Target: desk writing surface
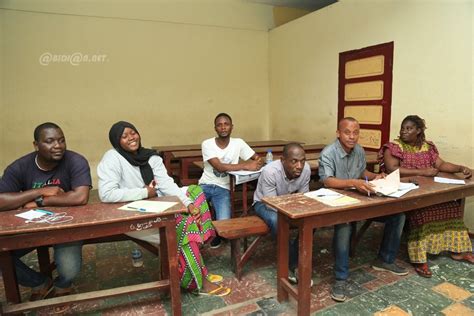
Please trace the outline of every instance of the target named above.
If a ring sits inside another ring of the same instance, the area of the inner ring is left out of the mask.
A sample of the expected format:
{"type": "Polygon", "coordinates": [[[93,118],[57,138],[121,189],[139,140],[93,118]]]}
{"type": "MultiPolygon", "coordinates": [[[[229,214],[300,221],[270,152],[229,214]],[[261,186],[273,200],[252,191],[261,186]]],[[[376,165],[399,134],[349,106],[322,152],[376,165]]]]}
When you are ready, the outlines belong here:
{"type": "MultiPolygon", "coordinates": [[[[474,194],[474,181],[471,179],[466,179],[466,185],[455,185],[436,183],[432,177],[426,177],[416,176],[402,179],[402,182],[408,182],[408,179],[415,179],[419,184],[419,188],[411,191],[405,195],[399,198],[382,197],[374,195],[369,197],[355,190],[335,190],[345,195],[353,197],[361,201],[360,203],[341,207],[331,207],[301,194],[297,194],[263,198],[264,202],[292,219],[296,219],[313,216],[334,215],[342,214],[346,215],[350,213],[356,216],[355,221],[359,218],[371,218],[357,215],[357,211],[363,212],[370,208],[393,208],[386,213],[396,213],[405,210],[411,210],[429,205],[437,204],[452,199],[457,199],[466,197],[474,194]]],[[[348,221],[348,219],[340,217],[340,223],[348,221]]],[[[337,218],[332,220],[337,222],[337,218]]],[[[444,175],[449,177],[453,175],[444,175]]]]}
{"type": "Polygon", "coordinates": [[[173,158],[177,159],[182,158],[186,158],[201,157],[202,159],[202,153],[200,149],[199,150],[185,151],[174,151],[171,153],[173,158]]]}
{"type": "Polygon", "coordinates": [[[119,207],[129,202],[113,203],[103,203],[97,202],[81,206],[67,207],[42,207],[42,209],[50,210],[55,213],[66,212],[68,216],[73,216],[73,220],[63,223],[56,224],[40,223],[25,223],[25,220],[14,215],[24,212],[25,209],[0,212],[0,236],[19,234],[42,231],[47,231],[77,227],[91,226],[124,221],[131,220],[151,219],[177,213],[186,211],[186,209],[179,199],[173,196],[161,197],[153,199],[158,201],[179,202],[161,214],[136,211],[138,212],[118,210],[119,207]]]}
{"type": "MultiPolygon", "coordinates": [[[[174,151],[173,150],[172,155],[174,159],[187,158],[201,158],[202,160],[202,154],[201,150],[193,150],[191,151],[174,151]]],[[[272,149],[273,152],[277,152],[281,153],[283,150],[283,146],[264,146],[266,147],[261,147],[253,148],[254,151],[258,154],[262,154],[266,153],[268,149],[272,149]]]]}
{"type": "Polygon", "coordinates": [[[247,144],[251,147],[258,147],[277,146],[283,146],[290,143],[295,143],[304,144],[304,142],[297,141],[277,140],[269,140],[267,141],[248,141],[247,144]]]}
{"type": "MultiPolygon", "coordinates": [[[[187,158],[202,158],[202,153],[200,149],[199,150],[179,151],[173,151],[171,154],[174,159],[187,158]]],[[[272,149],[272,152],[279,154],[283,153],[283,146],[261,146],[263,147],[253,148],[257,154],[262,154],[266,153],[268,149],[272,149]]],[[[306,153],[307,159],[319,159],[319,153],[306,153]]],[[[325,145],[317,144],[315,145],[310,145],[311,148],[307,150],[318,148],[324,148],[325,145]]],[[[366,156],[376,159],[376,153],[367,153],[366,156]]]]}
{"type": "Polygon", "coordinates": [[[200,150],[201,148],[201,144],[192,144],[188,145],[179,145],[159,146],[152,146],[151,148],[161,153],[164,152],[181,151],[185,151],[200,150]]]}
{"type": "MultiPolygon", "coordinates": [[[[172,145],[156,146],[152,146],[152,149],[156,150],[160,152],[186,151],[193,151],[201,149],[201,144],[190,144],[188,145],[172,145]]],[[[302,142],[295,141],[279,140],[265,140],[261,141],[248,141],[247,144],[251,147],[256,147],[279,146],[283,146],[289,143],[297,142],[295,143],[305,144],[302,142]]]]}

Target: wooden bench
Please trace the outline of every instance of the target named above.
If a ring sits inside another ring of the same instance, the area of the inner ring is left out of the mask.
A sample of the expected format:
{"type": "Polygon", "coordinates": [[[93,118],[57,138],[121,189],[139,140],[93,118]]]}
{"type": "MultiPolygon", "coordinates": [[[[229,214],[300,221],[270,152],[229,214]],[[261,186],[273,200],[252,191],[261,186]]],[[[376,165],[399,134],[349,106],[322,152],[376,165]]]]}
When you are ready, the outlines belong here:
{"type": "Polygon", "coordinates": [[[231,261],[233,270],[238,280],[241,281],[242,271],[244,266],[256,249],[258,243],[263,236],[269,233],[269,229],[265,222],[259,216],[244,216],[246,217],[233,218],[225,220],[213,221],[213,224],[219,236],[230,240],[231,246],[231,261]],[[246,242],[244,242],[244,251],[242,254],[241,243],[241,239],[251,236],[257,236],[257,238],[252,242],[248,248],[246,246],[246,242]]]}

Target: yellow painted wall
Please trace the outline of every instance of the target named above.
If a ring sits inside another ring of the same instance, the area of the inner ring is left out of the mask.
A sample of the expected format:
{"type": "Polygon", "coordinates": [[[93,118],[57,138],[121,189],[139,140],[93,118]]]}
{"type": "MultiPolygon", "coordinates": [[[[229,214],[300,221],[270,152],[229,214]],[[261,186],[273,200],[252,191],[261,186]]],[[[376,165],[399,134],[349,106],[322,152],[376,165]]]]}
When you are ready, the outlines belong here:
{"type": "MultiPolygon", "coordinates": [[[[338,53],[387,42],[394,41],[393,88],[391,138],[397,137],[401,120],[408,114],[417,114],[426,119],[428,127],[427,137],[437,143],[442,158],[474,167],[473,110],[473,2],[468,0],[462,1],[367,1],[344,0],[272,30],[269,37],[270,65],[270,107],[271,137],[278,138],[290,135],[294,138],[308,142],[329,143],[334,139],[337,119],[338,65],[338,53]]],[[[466,213],[466,223],[474,232],[474,201],[470,198],[466,213]]]]}
{"type": "Polygon", "coordinates": [[[45,121],[57,122],[64,130],[69,148],[85,155],[90,162],[95,183],[95,169],[103,154],[110,146],[108,139],[108,129],[116,120],[129,120],[141,131],[144,146],[199,143],[204,139],[214,136],[213,119],[218,112],[225,111],[234,117],[234,135],[250,140],[268,139],[268,30],[272,23],[272,8],[268,6],[241,4],[237,1],[222,1],[223,6],[211,1],[196,2],[190,1],[67,1],[44,1],[0,1],[0,11],[2,20],[1,65],[3,95],[0,99],[2,134],[1,170],[18,157],[32,150],[32,131],[36,125],[45,121]],[[39,58],[47,52],[60,55],[89,54],[106,55],[103,62],[81,63],[75,66],[67,62],[52,62],[46,66],[40,65],[39,58]]]}

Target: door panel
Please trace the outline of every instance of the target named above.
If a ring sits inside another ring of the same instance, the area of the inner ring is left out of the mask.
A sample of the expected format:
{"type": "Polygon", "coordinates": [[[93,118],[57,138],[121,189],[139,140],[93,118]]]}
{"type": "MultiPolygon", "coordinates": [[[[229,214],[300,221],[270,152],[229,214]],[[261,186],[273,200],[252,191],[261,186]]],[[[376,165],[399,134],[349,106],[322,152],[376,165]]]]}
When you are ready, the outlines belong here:
{"type": "Polygon", "coordinates": [[[351,116],[358,120],[361,128],[359,142],[365,149],[374,151],[379,150],[381,146],[389,140],[391,112],[392,80],[393,52],[394,44],[392,42],[341,53],[339,59],[339,81],[338,104],[338,121],[344,117],[351,116]]]}

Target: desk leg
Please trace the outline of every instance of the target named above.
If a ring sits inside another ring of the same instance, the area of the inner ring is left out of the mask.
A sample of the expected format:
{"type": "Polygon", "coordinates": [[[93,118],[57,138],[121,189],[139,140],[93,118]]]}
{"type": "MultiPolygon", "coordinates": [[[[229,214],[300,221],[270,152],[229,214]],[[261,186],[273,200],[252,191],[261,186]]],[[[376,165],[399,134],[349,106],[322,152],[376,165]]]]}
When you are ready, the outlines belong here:
{"type": "Polygon", "coordinates": [[[166,232],[167,232],[166,228],[161,227],[159,231],[160,237],[159,253],[160,259],[160,268],[161,280],[169,279],[169,267],[168,262],[169,255],[167,247],[167,237],[166,232]]]}
{"type": "Polygon", "coordinates": [[[242,186],[242,200],[243,212],[244,216],[247,216],[248,208],[248,199],[247,194],[248,190],[247,183],[243,183],[242,186]]]}
{"type": "Polygon", "coordinates": [[[278,217],[277,244],[277,298],[279,302],[288,300],[288,293],[282,284],[282,280],[287,280],[288,276],[289,248],[289,225],[288,218],[282,214],[283,213],[278,212],[278,217]]]}
{"type": "Polygon", "coordinates": [[[21,303],[21,297],[19,291],[18,286],[14,264],[11,252],[7,251],[3,252],[0,252],[0,266],[4,283],[5,290],[6,294],[6,299],[8,303],[21,303]]]}
{"type": "Polygon", "coordinates": [[[49,247],[47,246],[37,247],[37,253],[40,272],[45,275],[51,278],[52,278],[52,270],[54,270],[54,266],[51,265],[49,253],[49,247]]]}
{"type": "Polygon", "coordinates": [[[168,222],[166,226],[166,241],[168,253],[170,290],[171,296],[171,301],[172,311],[173,315],[177,316],[181,316],[181,308],[180,285],[180,280],[178,272],[178,261],[177,244],[174,218],[173,216],[173,220],[168,222]]]}
{"type": "Polygon", "coordinates": [[[303,219],[299,226],[299,249],[298,276],[299,280],[298,287],[298,299],[297,297],[298,305],[298,315],[310,315],[311,297],[311,287],[312,265],[313,234],[313,229],[307,225],[305,219],[303,219]]]}
{"type": "Polygon", "coordinates": [[[235,198],[236,200],[235,193],[236,187],[235,182],[235,178],[233,175],[229,175],[230,189],[230,195],[231,213],[231,218],[234,218],[235,216],[235,198]]]}

